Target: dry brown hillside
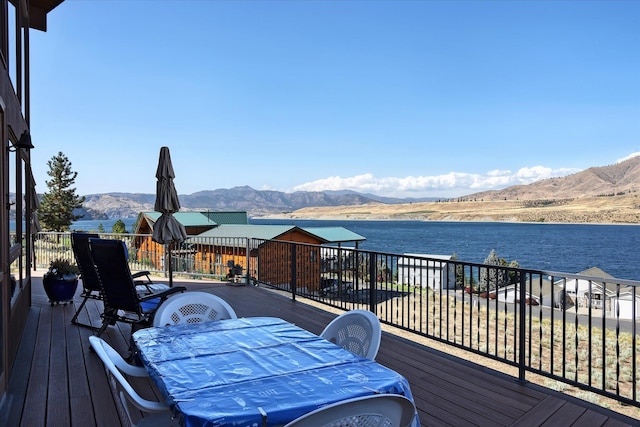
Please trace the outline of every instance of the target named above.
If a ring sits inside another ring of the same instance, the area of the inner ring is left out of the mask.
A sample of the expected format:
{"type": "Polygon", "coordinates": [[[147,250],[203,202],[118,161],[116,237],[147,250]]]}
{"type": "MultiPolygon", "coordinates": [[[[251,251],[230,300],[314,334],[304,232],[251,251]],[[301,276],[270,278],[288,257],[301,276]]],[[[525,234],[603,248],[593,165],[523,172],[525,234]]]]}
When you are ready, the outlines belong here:
{"type": "Polygon", "coordinates": [[[593,167],[565,177],[546,179],[527,185],[512,186],[502,190],[482,192],[469,195],[466,199],[493,200],[530,200],[553,199],[570,199],[588,197],[593,197],[618,194],[628,194],[640,192],[640,155],[622,162],[612,165],[600,167],[593,167]]]}
{"type": "Polygon", "coordinates": [[[384,204],[380,203],[354,206],[324,207],[311,207],[298,210],[286,215],[287,218],[310,219],[377,219],[451,221],[498,221],[531,222],[594,223],[619,223],[640,224],[640,157],[636,157],[623,162],[605,167],[595,167],[564,177],[544,180],[528,185],[510,187],[503,190],[476,193],[453,201],[403,204],[384,204]]]}

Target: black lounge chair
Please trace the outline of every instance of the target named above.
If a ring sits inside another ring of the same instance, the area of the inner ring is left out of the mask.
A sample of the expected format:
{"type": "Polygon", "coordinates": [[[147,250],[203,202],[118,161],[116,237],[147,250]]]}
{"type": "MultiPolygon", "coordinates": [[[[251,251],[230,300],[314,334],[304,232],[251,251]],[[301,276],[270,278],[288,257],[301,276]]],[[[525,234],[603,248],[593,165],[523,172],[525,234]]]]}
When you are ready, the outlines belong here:
{"type": "Polygon", "coordinates": [[[98,277],[105,306],[102,325],[95,335],[100,336],[111,323],[122,322],[131,324],[132,333],[138,329],[152,325],[154,313],[163,301],[173,294],[185,291],[185,287],[175,286],[160,292],[156,292],[142,296],[137,291],[135,282],[130,271],[123,242],[119,240],[91,238],[88,240],[91,257],[98,277]]]}
{"type": "MultiPolygon", "coordinates": [[[[80,276],[83,288],[81,295],[83,299],[70,322],[76,325],[90,328],[94,330],[99,330],[100,328],[90,324],[79,322],[78,317],[89,299],[101,300],[104,301],[100,284],[91,256],[88,242],[90,238],[99,238],[99,234],[79,232],[72,232],[71,237],[72,247],[76,263],[80,271],[80,276]]],[[[145,295],[167,290],[170,286],[163,284],[157,284],[152,282],[149,271],[141,271],[132,274],[138,294],[145,295]]]]}
{"type": "Polygon", "coordinates": [[[97,234],[73,232],[71,235],[71,242],[73,251],[77,266],[80,271],[80,278],[82,283],[83,289],[80,295],[83,299],[80,305],[77,309],[71,321],[72,324],[87,327],[96,330],[100,328],[78,321],[78,317],[85,305],[89,299],[102,300],[101,289],[99,281],[93,265],[89,251],[88,242],[88,238],[99,238],[97,234]]]}

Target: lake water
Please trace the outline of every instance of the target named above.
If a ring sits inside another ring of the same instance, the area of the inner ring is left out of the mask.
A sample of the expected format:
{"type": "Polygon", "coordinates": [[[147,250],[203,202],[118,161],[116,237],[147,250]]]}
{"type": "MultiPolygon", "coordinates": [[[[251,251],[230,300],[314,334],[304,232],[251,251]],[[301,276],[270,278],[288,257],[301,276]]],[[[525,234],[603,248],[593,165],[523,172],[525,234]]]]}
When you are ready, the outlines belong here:
{"type": "Polygon", "coordinates": [[[368,239],[359,245],[359,249],[400,254],[409,253],[448,255],[456,253],[460,261],[482,263],[494,248],[498,256],[509,261],[515,260],[524,268],[571,273],[577,273],[591,267],[598,267],[609,274],[620,279],[640,280],[640,226],[632,225],[553,224],[531,223],[463,222],[384,221],[252,220],[255,224],[294,224],[300,226],[342,226],[368,239]]]}
{"type": "MultiPolygon", "coordinates": [[[[596,266],[614,277],[622,279],[640,280],[640,225],[551,224],[533,223],[465,222],[381,221],[276,220],[267,219],[250,219],[251,224],[289,224],[301,226],[342,226],[367,238],[359,245],[360,249],[398,254],[411,253],[446,255],[457,254],[459,261],[482,263],[493,248],[497,255],[509,261],[515,260],[524,268],[574,273],[596,266]]],[[[101,223],[106,232],[110,232],[115,220],[76,221],[71,229],[88,231],[97,230],[101,223]]],[[[122,219],[131,233],[135,218],[122,219]]]]}

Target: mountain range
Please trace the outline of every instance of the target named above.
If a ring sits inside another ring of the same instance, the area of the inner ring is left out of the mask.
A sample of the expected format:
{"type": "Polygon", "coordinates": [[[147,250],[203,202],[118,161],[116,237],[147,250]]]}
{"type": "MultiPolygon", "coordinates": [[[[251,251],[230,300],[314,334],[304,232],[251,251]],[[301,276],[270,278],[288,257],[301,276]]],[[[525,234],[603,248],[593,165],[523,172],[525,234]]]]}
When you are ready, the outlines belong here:
{"type": "MultiPolygon", "coordinates": [[[[251,217],[286,213],[310,206],[327,206],[360,205],[376,202],[392,204],[431,201],[438,200],[434,198],[409,198],[405,199],[375,196],[371,194],[363,194],[352,191],[298,192],[289,193],[267,190],[257,190],[247,186],[240,186],[227,189],[221,189],[202,191],[187,195],[178,195],[182,211],[246,211],[251,217]]],[[[86,194],[83,208],[75,213],[84,215],[83,219],[117,219],[135,217],[142,211],[154,211],[155,194],[125,193],[86,194]]]]}
{"type": "MultiPolygon", "coordinates": [[[[307,207],[355,206],[371,204],[401,204],[438,201],[443,199],[435,198],[391,198],[349,191],[298,192],[289,193],[267,190],[257,190],[247,186],[240,186],[227,189],[219,189],[178,196],[183,211],[209,210],[214,211],[246,211],[250,217],[285,214],[307,207]]],[[[561,200],[636,193],[640,190],[640,155],[622,162],[602,167],[593,167],[565,177],[545,179],[528,185],[518,185],[503,189],[470,194],[456,199],[492,201],[513,200],[561,200]]],[[[153,211],[156,194],[124,193],[87,194],[84,207],[78,214],[83,214],[85,219],[117,219],[135,217],[142,211],[153,211]]]]}

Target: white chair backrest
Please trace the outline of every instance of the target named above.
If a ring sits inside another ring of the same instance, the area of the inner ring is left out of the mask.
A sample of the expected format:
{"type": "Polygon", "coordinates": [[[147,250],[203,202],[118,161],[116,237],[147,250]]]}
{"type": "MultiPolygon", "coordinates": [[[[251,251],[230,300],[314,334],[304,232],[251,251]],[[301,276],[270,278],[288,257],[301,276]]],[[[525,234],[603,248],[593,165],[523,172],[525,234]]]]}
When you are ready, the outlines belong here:
{"type": "Polygon", "coordinates": [[[170,297],[160,305],[154,316],[153,326],[155,327],[179,324],[197,323],[212,320],[233,319],[237,318],[235,311],[228,303],[218,296],[205,292],[187,292],[170,297]]]}
{"type": "Polygon", "coordinates": [[[112,381],[111,385],[116,387],[115,394],[121,398],[126,397],[123,401],[123,408],[131,424],[133,424],[126,400],[130,402],[143,412],[166,412],[170,416],[170,411],[168,406],[160,402],[146,400],[139,395],[123,375],[122,371],[128,375],[142,377],[148,375],[145,368],[133,366],[129,364],[108,344],[102,339],[96,336],[89,336],[90,344],[102,362],[110,380],[115,380],[115,385],[112,381]]]}
{"type": "Polygon", "coordinates": [[[302,416],[285,425],[285,427],[336,427],[340,426],[361,427],[406,427],[411,425],[416,415],[415,406],[411,400],[401,395],[391,394],[379,394],[350,399],[335,403],[316,410],[302,416]]]}
{"type": "Polygon", "coordinates": [[[340,315],[331,321],[324,329],[320,336],[362,357],[374,360],[380,347],[381,333],[381,328],[380,321],[374,313],[366,310],[351,310],[340,315]]]}

